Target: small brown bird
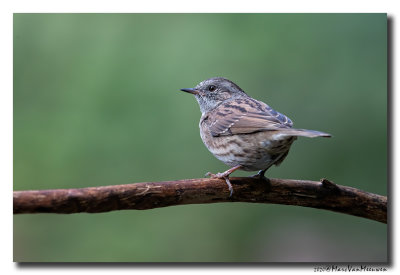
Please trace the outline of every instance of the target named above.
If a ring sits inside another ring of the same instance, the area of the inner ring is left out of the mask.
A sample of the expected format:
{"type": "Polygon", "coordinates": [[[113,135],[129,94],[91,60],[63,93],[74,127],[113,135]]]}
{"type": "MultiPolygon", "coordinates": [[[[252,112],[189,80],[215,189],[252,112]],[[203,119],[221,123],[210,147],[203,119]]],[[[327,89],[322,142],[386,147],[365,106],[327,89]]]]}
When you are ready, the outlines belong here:
{"type": "Polygon", "coordinates": [[[292,128],[293,123],[288,117],[274,110],[263,102],[254,99],[249,96],[238,86],[230,80],[220,77],[215,77],[203,81],[194,88],[186,88],[180,90],[193,94],[198,102],[202,114],[199,125],[202,140],[210,152],[217,158],[232,168],[222,173],[212,174],[209,171],[206,175],[216,178],[225,179],[230,191],[230,196],[234,192],[228,176],[237,169],[248,171],[259,171],[256,176],[263,177],[265,172],[273,165],[279,165],[286,157],[293,142],[298,136],[311,137],[330,137],[330,134],[317,131],[292,128]]]}

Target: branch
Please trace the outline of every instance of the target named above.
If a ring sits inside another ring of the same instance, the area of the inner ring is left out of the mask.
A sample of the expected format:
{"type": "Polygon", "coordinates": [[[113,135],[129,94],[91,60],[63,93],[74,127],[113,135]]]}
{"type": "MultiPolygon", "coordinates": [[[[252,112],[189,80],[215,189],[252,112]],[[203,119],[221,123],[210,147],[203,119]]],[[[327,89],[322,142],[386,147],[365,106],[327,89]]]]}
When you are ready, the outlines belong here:
{"type": "Polygon", "coordinates": [[[116,210],[133,209],[142,210],[177,205],[228,202],[242,202],[279,204],[309,207],[334,211],[378,221],[383,223],[387,223],[387,197],[344,186],[337,185],[325,179],[320,182],[301,180],[275,179],[264,180],[255,178],[230,178],[234,191],[233,195],[229,199],[229,191],[224,180],[218,179],[201,178],[175,181],[157,182],[150,182],[131,184],[73,189],[36,190],[32,191],[14,191],[14,214],[39,213],[62,213],[66,214],[83,212],[96,213],[116,210]]]}

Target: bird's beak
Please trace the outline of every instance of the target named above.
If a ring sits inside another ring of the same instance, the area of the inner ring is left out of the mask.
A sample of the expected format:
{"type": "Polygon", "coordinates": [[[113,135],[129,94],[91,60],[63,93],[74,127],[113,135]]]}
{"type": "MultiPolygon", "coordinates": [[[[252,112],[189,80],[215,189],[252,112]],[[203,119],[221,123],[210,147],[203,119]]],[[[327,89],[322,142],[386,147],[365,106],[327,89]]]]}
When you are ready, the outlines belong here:
{"type": "Polygon", "coordinates": [[[196,95],[200,93],[195,89],[193,88],[184,88],[179,90],[196,95]]]}

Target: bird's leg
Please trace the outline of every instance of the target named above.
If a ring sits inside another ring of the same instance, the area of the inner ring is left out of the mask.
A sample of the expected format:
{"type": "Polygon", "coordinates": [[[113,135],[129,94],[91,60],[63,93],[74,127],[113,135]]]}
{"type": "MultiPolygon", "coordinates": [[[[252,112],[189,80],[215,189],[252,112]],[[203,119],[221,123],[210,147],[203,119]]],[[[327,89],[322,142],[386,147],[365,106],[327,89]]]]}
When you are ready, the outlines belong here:
{"type": "Polygon", "coordinates": [[[267,179],[264,174],[265,174],[265,173],[268,168],[267,169],[261,170],[256,174],[251,177],[262,179],[265,180],[267,179]]]}
{"type": "Polygon", "coordinates": [[[206,176],[208,176],[212,178],[222,178],[229,177],[230,174],[239,169],[243,166],[239,165],[234,167],[233,167],[229,169],[222,173],[216,173],[218,174],[209,173],[211,172],[206,173],[206,176]]]}
{"type": "Polygon", "coordinates": [[[252,177],[257,178],[264,180],[268,180],[264,175],[267,170],[273,165],[279,161],[283,156],[283,158],[286,157],[287,153],[287,152],[281,154],[277,157],[271,162],[270,162],[268,166],[262,170],[260,170],[257,174],[252,176],[252,177]]]}
{"type": "Polygon", "coordinates": [[[233,188],[231,184],[229,179],[229,175],[238,169],[239,169],[243,166],[239,165],[234,167],[233,167],[229,169],[222,173],[213,174],[209,172],[205,174],[207,175],[205,176],[209,176],[211,178],[215,178],[224,179],[228,186],[230,193],[230,197],[232,196],[233,192],[233,188]]]}

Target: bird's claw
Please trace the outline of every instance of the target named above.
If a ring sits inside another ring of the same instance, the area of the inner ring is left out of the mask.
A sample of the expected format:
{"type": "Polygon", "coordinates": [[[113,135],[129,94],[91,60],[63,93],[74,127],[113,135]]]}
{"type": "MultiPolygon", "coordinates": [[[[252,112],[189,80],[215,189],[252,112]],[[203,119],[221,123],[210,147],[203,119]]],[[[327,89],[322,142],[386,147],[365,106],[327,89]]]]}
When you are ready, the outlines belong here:
{"type": "Polygon", "coordinates": [[[223,173],[218,173],[214,174],[210,172],[208,172],[204,175],[209,177],[212,178],[216,178],[223,179],[227,177],[229,175],[227,175],[223,173]]]}
{"type": "Polygon", "coordinates": [[[263,176],[265,175],[256,174],[250,177],[261,180],[267,180],[267,177],[263,176]]]}
{"type": "Polygon", "coordinates": [[[230,182],[229,178],[229,174],[227,175],[224,173],[220,173],[214,174],[210,172],[207,172],[205,175],[211,178],[213,178],[224,179],[226,183],[228,186],[230,193],[229,197],[232,197],[233,192],[233,188],[230,182]]]}
{"type": "Polygon", "coordinates": [[[207,177],[208,177],[212,178],[216,175],[210,172],[208,172],[204,175],[207,177]]]}

